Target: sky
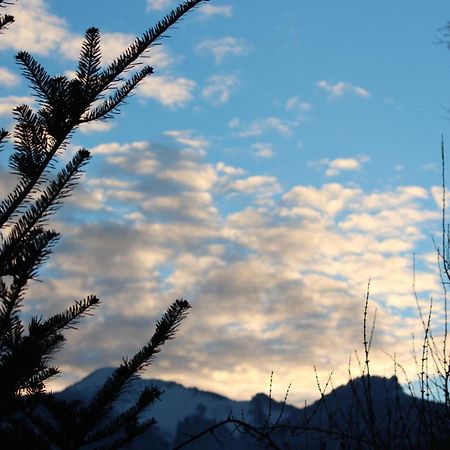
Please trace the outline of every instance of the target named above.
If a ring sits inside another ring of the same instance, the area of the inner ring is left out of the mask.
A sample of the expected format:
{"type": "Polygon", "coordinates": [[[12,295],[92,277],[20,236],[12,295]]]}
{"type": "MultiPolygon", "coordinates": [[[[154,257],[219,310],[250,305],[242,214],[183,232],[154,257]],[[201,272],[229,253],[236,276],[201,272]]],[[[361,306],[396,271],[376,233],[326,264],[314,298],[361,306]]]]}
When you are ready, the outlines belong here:
{"type": "MultiPolygon", "coordinates": [[[[142,83],[113,120],[79,128],[61,162],[78,148],[88,148],[94,156],[73,195],[50,222],[62,235],[53,255],[40,272],[40,282],[32,282],[22,310],[23,318],[60,312],[76,300],[95,293],[103,300],[100,308],[66,333],[67,342],[55,359],[63,373],[50,386],[58,390],[100,367],[116,365],[145,345],[163,311],[177,298],[187,298],[194,307],[173,341],[167,343],[143,376],[175,381],[243,400],[267,390],[272,370],[274,397],[282,399],[290,382],[289,402],[300,406],[319,397],[314,370],[322,384],[332,371],[334,386],[347,382],[349,365],[354,376],[360,373],[355,352],[363,359],[363,309],[370,279],[369,325],[377,314],[371,354],[371,372],[390,377],[394,372],[394,356],[412,379],[415,373],[412,333],[420,345],[422,331],[412,284],[424,309],[433,297],[433,323],[438,337],[444,313],[443,296],[432,235],[439,241],[441,213],[441,140],[450,141],[450,53],[443,41],[450,10],[448,0],[426,2],[415,0],[381,1],[212,0],[191,12],[144,59],[156,72],[142,83]]],[[[107,63],[178,3],[172,0],[92,1],[21,0],[7,9],[17,20],[0,37],[0,122],[9,129],[13,126],[11,108],[20,103],[38,106],[13,57],[20,50],[27,50],[53,74],[73,75],[85,29],[96,25],[102,32],[103,60],[107,63]]],[[[0,154],[0,193],[5,196],[15,180],[6,174],[10,146],[0,154]]]]}

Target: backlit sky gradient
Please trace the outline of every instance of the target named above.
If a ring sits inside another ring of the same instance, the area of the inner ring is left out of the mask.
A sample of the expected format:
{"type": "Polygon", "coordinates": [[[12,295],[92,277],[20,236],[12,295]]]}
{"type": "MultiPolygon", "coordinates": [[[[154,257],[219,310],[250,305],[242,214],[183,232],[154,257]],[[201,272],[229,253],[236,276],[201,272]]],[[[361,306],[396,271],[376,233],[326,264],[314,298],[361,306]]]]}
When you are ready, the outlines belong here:
{"type": "MultiPolygon", "coordinates": [[[[173,342],[167,344],[145,376],[171,380],[241,399],[266,390],[273,370],[275,396],[282,396],[289,382],[293,383],[289,401],[298,404],[318,397],[313,368],[315,364],[322,381],[334,369],[334,385],[347,381],[348,357],[361,348],[363,307],[369,277],[371,281],[370,318],[378,308],[371,369],[390,377],[394,368],[387,351],[414,372],[411,333],[421,334],[412,289],[414,251],[417,259],[416,288],[424,306],[433,295],[435,320],[442,316],[441,292],[431,234],[440,230],[440,134],[449,140],[450,52],[439,42],[450,13],[449,0],[426,2],[415,0],[382,1],[213,0],[190,13],[149,55],[156,74],[144,82],[114,120],[83,128],[74,135],[70,152],[82,146],[92,151],[93,159],[75,194],[51,221],[63,236],[41,274],[42,283],[33,284],[23,309],[24,315],[58,312],[74,301],[95,292],[102,300],[101,308],[80,323],[56,359],[63,373],[52,386],[60,388],[101,366],[115,365],[145,344],[163,310],[176,298],[185,297],[194,307],[173,342]]],[[[0,110],[2,126],[12,126],[10,109],[18,103],[32,103],[34,98],[12,59],[17,50],[28,50],[54,74],[73,72],[84,31],[92,25],[101,28],[105,61],[110,60],[177,3],[170,0],[95,0],[61,1],[21,0],[10,10],[17,20],[0,38],[0,110]]],[[[4,196],[12,179],[5,176],[8,148],[2,152],[0,189],[4,196]]]]}

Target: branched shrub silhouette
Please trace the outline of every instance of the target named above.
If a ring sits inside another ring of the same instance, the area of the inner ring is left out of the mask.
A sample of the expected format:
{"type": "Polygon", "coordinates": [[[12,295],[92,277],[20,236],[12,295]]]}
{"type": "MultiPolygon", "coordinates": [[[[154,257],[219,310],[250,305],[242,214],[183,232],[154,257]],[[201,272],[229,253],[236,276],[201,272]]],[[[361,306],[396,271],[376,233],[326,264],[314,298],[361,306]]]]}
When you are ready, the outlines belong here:
{"type": "MultiPolygon", "coordinates": [[[[60,371],[49,362],[64,341],[63,330],[73,327],[81,317],[99,305],[99,300],[94,294],[78,301],[64,311],[46,319],[34,316],[26,328],[21,318],[20,312],[29,282],[37,276],[39,268],[49,256],[59,237],[57,232],[46,228],[49,217],[54,214],[75,186],[91,156],[88,150],[81,148],[62,169],[55,173],[54,165],[57,155],[65,150],[72,135],[81,124],[111,118],[123,102],[142,80],[153,73],[153,67],[142,64],[142,57],[168,29],[189,11],[206,0],[186,0],[154,26],[150,28],[104,69],[101,65],[100,33],[96,27],[86,30],[75,77],[52,76],[26,51],[18,52],[16,59],[34,91],[40,108],[35,111],[25,104],[13,110],[16,123],[13,134],[14,150],[9,159],[10,170],[17,176],[17,184],[0,204],[0,447],[10,449],[58,448],[63,449],[96,448],[119,448],[153,425],[155,420],[139,422],[139,414],[160,396],[159,389],[153,388],[144,390],[134,406],[113,419],[108,416],[114,403],[124,388],[155,356],[165,342],[172,337],[191,306],[185,299],[176,300],[156,325],[156,331],[147,344],[130,359],[125,359],[106,381],[88,405],[61,401],[45,391],[45,383],[60,371]]],[[[0,29],[14,22],[14,18],[7,14],[0,16],[0,29]]],[[[6,130],[0,129],[0,145],[10,136],[6,130]]],[[[0,0],[0,7],[9,3],[0,0]]]]}

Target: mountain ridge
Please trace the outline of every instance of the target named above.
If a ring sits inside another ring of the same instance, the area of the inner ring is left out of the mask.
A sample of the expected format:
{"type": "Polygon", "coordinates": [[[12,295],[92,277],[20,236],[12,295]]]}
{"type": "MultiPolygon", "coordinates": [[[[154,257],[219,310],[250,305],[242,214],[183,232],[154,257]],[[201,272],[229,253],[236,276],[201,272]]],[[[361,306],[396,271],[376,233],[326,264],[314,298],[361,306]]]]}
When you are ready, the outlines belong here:
{"type": "MultiPolygon", "coordinates": [[[[406,393],[395,376],[390,378],[371,376],[370,380],[362,376],[335,388],[318,400],[302,408],[276,401],[265,393],[257,393],[250,400],[238,401],[213,392],[203,391],[195,387],[186,387],[176,382],[138,377],[130,382],[116,403],[112,415],[118,415],[134,403],[144,387],[154,385],[163,391],[162,398],[140,416],[143,420],[155,417],[158,424],[127,447],[133,450],[146,449],[151,441],[153,450],[167,450],[186,441],[188,437],[199,433],[230,417],[244,421],[254,427],[264,429],[283,449],[287,447],[317,449],[322,448],[316,438],[334,446],[340,440],[353,439],[360,447],[352,447],[352,441],[346,448],[373,448],[364,446],[374,428],[382,440],[402,442],[406,435],[410,436],[420,444],[424,438],[420,434],[420,400],[406,393]],[[367,400],[369,385],[370,389],[371,413],[367,400]],[[372,413],[374,422],[372,428],[367,421],[372,413]]],[[[102,368],[95,371],[83,379],[57,394],[61,399],[88,401],[112,372],[113,368],[102,368]]],[[[215,433],[224,448],[240,450],[251,448],[256,443],[254,438],[244,433],[229,434],[235,429],[230,425],[215,433]]],[[[211,450],[220,447],[213,436],[205,436],[187,447],[193,450],[211,450]]],[[[429,410],[441,412],[441,405],[429,401],[429,410]]],[[[400,443],[393,448],[403,448],[400,443]]]]}

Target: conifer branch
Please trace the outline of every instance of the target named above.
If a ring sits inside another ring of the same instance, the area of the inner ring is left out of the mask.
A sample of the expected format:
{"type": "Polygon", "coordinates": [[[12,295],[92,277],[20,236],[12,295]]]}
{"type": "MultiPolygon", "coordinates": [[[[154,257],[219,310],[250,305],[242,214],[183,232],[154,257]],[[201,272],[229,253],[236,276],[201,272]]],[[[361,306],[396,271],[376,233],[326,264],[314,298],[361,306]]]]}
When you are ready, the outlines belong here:
{"type": "Polygon", "coordinates": [[[100,105],[92,110],[87,112],[81,119],[82,123],[93,121],[103,118],[104,119],[111,117],[112,113],[116,112],[118,107],[125,99],[145,77],[153,73],[153,67],[147,66],[135,74],[128,80],[111,96],[100,105]]]}
{"type": "MultiPolygon", "coordinates": [[[[160,398],[161,392],[157,387],[153,386],[151,387],[146,387],[140,394],[136,403],[106,425],[101,428],[94,431],[85,439],[84,443],[87,444],[94,443],[113,435],[122,429],[128,427],[132,423],[137,424],[137,420],[140,413],[141,413],[150,405],[160,398]]],[[[147,428],[158,423],[153,418],[148,421],[147,428]]]]}
{"type": "MultiPolygon", "coordinates": [[[[52,249],[59,237],[59,233],[51,230],[45,230],[41,227],[35,227],[28,233],[26,242],[13,242],[10,247],[5,246],[5,252],[0,252],[0,276],[4,276],[8,275],[26,279],[31,279],[36,277],[38,267],[47,259],[50,254],[52,249]]],[[[7,246],[8,239],[5,244],[7,246]]]]}
{"type": "Polygon", "coordinates": [[[27,181],[36,176],[46,157],[49,137],[41,118],[34,113],[28,105],[21,105],[14,109],[14,115],[18,123],[15,129],[15,151],[10,158],[10,167],[14,173],[27,181]]]}
{"type": "MultiPolygon", "coordinates": [[[[30,194],[58,150],[76,126],[81,123],[80,119],[89,105],[95,101],[101,93],[108,89],[113,82],[118,81],[118,77],[131,68],[137,59],[159,38],[186,13],[199,4],[209,0],[186,0],[153,27],[146,31],[141,38],[137,38],[124,53],[115,60],[102,72],[97,75],[99,82],[97,90],[92,93],[92,98],[87,99],[80,95],[73,95],[80,92],[80,86],[73,82],[80,82],[79,78],[70,83],[66,77],[50,77],[40,65],[27,52],[19,52],[18,61],[22,65],[25,75],[31,82],[39,98],[47,107],[38,112],[45,123],[47,133],[54,138],[54,142],[45,159],[40,166],[36,168],[35,175],[24,183],[20,183],[0,205],[0,229],[15,215],[30,194]]],[[[91,71],[96,69],[96,57],[93,51],[91,71]]],[[[91,31],[86,38],[96,42],[95,32],[91,31]]],[[[80,66],[86,63],[89,57],[86,53],[80,66]]],[[[123,101],[118,91],[116,100],[123,101]]]]}
{"type": "Polygon", "coordinates": [[[52,366],[53,367],[48,367],[43,369],[39,372],[32,376],[28,382],[27,390],[27,395],[34,395],[43,393],[44,388],[45,386],[45,382],[50,378],[55,376],[60,373],[58,369],[52,366]]]}
{"type": "MultiPolygon", "coordinates": [[[[112,442],[103,442],[103,448],[119,448],[154,424],[155,420],[139,421],[139,414],[161,394],[157,388],[145,389],[132,407],[110,422],[104,421],[123,389],[146,365],[150,364],[162,345],[173,337],[190,306],[186,300],[176,300],[157,323],[155,333],[145,347],[123,363],[107,380],[86,408],[75,402],[58,402],[53,397],[44,395],[46,381],[58,373],[58,368],[49,365],[50,358],[64,341],[63,330],[74,327],[82,316],[98,305],[99,301],[94,295],[76,302],[64,311],[47,319],[35,317],[29,323],[27,336],[19,314],[28,282],[37,276],[39,266],[47,258],[59,236],[58,232],[43,229],[48,217],[55,212],[74,187],[90,157],[89,151],[81,149],[67,165],[54,176],[50,170],[57,152],[65,148],[69,137],[81,123],[111,117],[142,80],[154,71],[148,65],[124,80],[120,76],[138,64],[138,58],[155,43],[165,31],[191,9],[205,0],[187,0],[139,38],[121,55],[101,72],[100,32],[95,28],[88,29],[81,49],[76,77],[70,80],[64,76],[52,77],[28,52],[20,52],[16,58],[23,74],[29,81],[41,108],[35,112],[24,104],[13,111],[17,123],[14,134],[14,152],[9,161],[12,172],[18,176],[18,183],[0,204],[0,441],[14,444],[18,442],[24,448],[78,448],[86,443],[93,444],[115,438],[112,442]],[[105,92],[114,87],[110,96],[98,106],[90,108],[95,102],[104,98],[105,92]],[[12,278],[9,285],[2,280],[3,276],[12,278]]],[[[11,15],[0,16],[0,29],[14,20],[11,15]]],[[[0,128],[0,149],[8,134],[6,130],[0,128]]],[[[0,0],[0,8],[8,2],[0,0]]]]}
{"type": "Polygon", "coordinates": [[[20,179],[18,183],[15,187],[1,203],[0,206],[0,230],[8,222],[16,216],[20,211],[23,205],[27,203],[28,196],[33,192],[33,190],[39,183],[41,176],[49,164],[60,147],[63,145],[65,138],[55,141],[50,151],[48,151],[45,159],[32,177],[28,180],[20,179]]]}
{"type": "Polygon", "coordinates": [[[22,303],[24,294],[28,281],[35,276],[37,267],[43,262],[50,252],[59,235],[58,233],[51,231],[43,231],[33,239],[29,239],[27,246],[22,242],[22,249],[20,253],[20,261],[12,265],[5,267],[0,266],[2,271],[1,277],[4,271],[14,275],[13,282],[8,290],[2,281],[0,321],[0,355],[4,351],[8,351],[21,337],[23,333],[23,325],[17,313],[22,303]]]}
{"type": "Polygon", "coordinates": [[[21,67],[23,75],[31,82],[31,87],[35,92],[37,97],[44,106],[50,106],[53,99],[53,93],[51,87],[51,82],[52,78],[44,68],[26,51],[21,51],[15,56],[16,60],[21,67]]]}
{"type": "Polygon", "coordinates": [[[86,31],[80,55],[78,69],[76,75],[81,84],[82,92],[85,98],[91,98],[95,97],[98,91],[99,84],[98,81],[98,74],[101,68],[100,66],[101,60],[100,37],[100,31],[96,28],[92,27],[86,31]]]}
{"type": "Polygon", "coordinates": [[[144,432],[156,423],[152,418],[148,420],[133,424],[125,430],[125,435],[113,441],[103,445],[95,446],[96,450],[116,450],[121,449],[129,443],[133,441],[133,439],[144,432]]]}
{"type": "Polygon", "coordinates": [[[8,131],[3,128],[0,128],[0,151],[1,151],[5,141],[8,137],[9,135],[8,131]]]}
{"type": "MultiPolygon", "coordinates": [[[[27,336],[23,337],[11,348],[9,352],[2,354],[0,362],[0,384],[2,388],[0,392],[0,396],[16,396],[23,392],[41,392],[44,386],[39,383],[40,375],[42,371],[50,370],[53,375],[57,373],[57,369],[47,367],[50,356],[65,339],[61,334],[57,334],[42,341],[37,341],[27,336]]],[[[10,397],[1,401],[13,401],[10,397]]],[[[44,374],[49,374],[49,372],[44,372],[44,374]]]]}
{"type": "Polygon", "coordinates": [[[93,418],[100,419],[106,416],[111,409],[112,405],[117,399],[119,394],[127,383],[149,364],[160,350],[160,348],[167,340],[172,339],[182,320],[186,317],[187,313],[191,306],[186,300],[180,299],[174,302],[167,310],[161,319],[156,323],[156,330],[149,342],[137,353],[129,361],[125,360],[123,362],[106,381],[93,398],[88,408],[87,423],[92,424],[93,418]]]}
{"type": "Polygon", "coordinates": [[[49,336],[53,334],[58,333],[67,328],[74,328],[80,318],[87,313],[87,311],[99,305],[100,301],[95,295],[91,295],[81,301],[77,301],[63,312],[55,315],[43,322],[41,319],[33,318],[29,326],[29,332],[30,336],[36,334],[39,338],[49,336]]]}
{"type": "Polygon", "coordinates": [[[8,25],[14,22],[14,17],[10,15],[0,15],[0,30],[7,26],[8,25]]]}
{"type": "MultiPolygon", "coordinates": [[[[17,184],[9,194],[4,198],[0,204],[0,230],[10,220],[14,218],[20,211],[20,203],[17,201],[22,197],[23,193],[30,183],[23,179],[20,179],[17,184]]],[[[30,190],[34,186],[30,186],[30,190]]]]}
{"type": "Polygon", "coordinates": [[[54,213],[61,204],[61,200],[66,197],[74,186],[80,175],[80,171],[90,158],[89,152],[85,150],[79,150],[73,158],[58,174],[55,180],[50,183],[46,189],[30,208],[24,213],[13,227],[10,233],[0,251],[0,266],[4,267],[8,267],[14,264],[13,261],[18,258],[17,249],[23,246],[23,242],[26,237],[36,225],[41,225],[47,219],[50,214],[54,213]]]}
{"type": "MultiPolygon", "coordinates": [[[[0,14],[0,31],[8,25],[14,22],[14,18],[12,15],[6,14],[0,14]]],[[[12,4],[12,2],[4,0],[0,0],[0,8],[4,7],[8,5],[12,4]]]]}

